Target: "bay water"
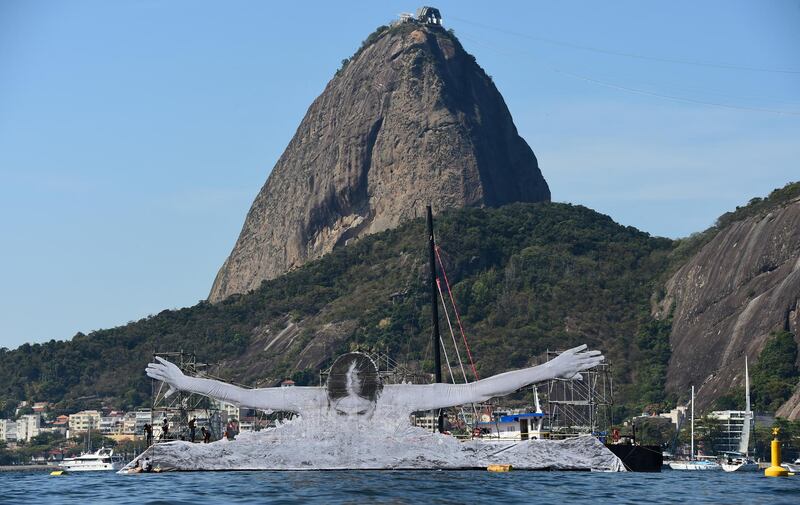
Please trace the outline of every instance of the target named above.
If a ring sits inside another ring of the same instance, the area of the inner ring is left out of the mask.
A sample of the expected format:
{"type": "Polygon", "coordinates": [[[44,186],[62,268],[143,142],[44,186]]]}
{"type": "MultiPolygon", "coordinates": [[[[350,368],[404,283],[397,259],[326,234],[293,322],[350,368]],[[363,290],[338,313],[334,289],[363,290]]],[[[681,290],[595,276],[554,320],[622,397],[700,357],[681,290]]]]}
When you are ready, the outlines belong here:
{"type": "Polygon", "coordinates": [[[752,474],[665,471],[661,473],[525,472],[493,473],[482,471],[250,471],[244,472],[207,472],[119,475],[111,472],[79,473],[57,477],[44,472],[0,472],[0,504],[154,504],[301,503],[376,503],[399,504],[439,503],[444,504],[481,503],[574,505],[583,503],[610,504],[674,503],[683,504],[745,504],[800,505],[800,477],[766,478],[762,473],[752,474]]]}

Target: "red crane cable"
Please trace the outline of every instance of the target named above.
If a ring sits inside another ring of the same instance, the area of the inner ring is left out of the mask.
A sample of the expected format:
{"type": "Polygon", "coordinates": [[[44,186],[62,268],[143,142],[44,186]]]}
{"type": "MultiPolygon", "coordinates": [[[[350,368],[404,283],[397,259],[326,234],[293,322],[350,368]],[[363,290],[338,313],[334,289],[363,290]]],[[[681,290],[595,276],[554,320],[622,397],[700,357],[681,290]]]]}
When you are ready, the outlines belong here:
{"type": "Polygon", "coordinates": [[[456,305],[445,269],[440,254],[440,248],[437,244],[435,248],[437,259],[443,275],[450,299],[453,306],[459,328],[469,359],[471,367],[476,379],[479,380],[479,376],[476,368],[474,362],[463,328],[459,312],[456,305]]]}

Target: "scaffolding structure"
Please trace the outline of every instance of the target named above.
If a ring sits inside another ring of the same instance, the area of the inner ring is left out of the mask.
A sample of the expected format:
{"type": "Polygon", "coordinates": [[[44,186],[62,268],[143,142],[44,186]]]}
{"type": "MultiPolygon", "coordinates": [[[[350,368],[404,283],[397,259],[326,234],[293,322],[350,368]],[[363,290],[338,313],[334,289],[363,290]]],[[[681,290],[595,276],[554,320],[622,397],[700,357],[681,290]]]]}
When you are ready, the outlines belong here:
{"type": "MultiPolygon", "coordinates": [[[[582,379],[552,379],[547,382],[547,400],[551,437],[555,438],[568,437],[589,433],[602,436],[611,426],[611,408],[613,404],[613,386],[610,363],[603,363],[593,368],[581,372],[582,379]]],[[[546,357],[548,361],[559,355],[560,351],[547,350],[546,357]]]]}
{"type": "MultiPolygon", "coordinates": [[[[377,368],[379,377],[383,384],[400,384],[404,383],[421,384],[426,384],[431,382],[432,375],[413,370],[395,361],[385,352],[378,350],[356,350],[366,355],[374,362],[377,368]]],[[[329,367],[319,372],[319,386],[325,386],[329,375],[331,367],[329,367]]]]}
{"type": "MultiPolygon", "coordinates": [[[[202,395],[180,391],[168,395],[170,385],[157,380],[151,380],[151,387],[152,400],[151,409],[151,423],[156,434],[156,440],[176,439],[183,437],[188,440],[189,429],[188,424],[191,414],[195,414],[199,411],[204,415],[198,416],[197,425],[197,430],[204,426],[211,431],[213,439],[220,438],[224,430],[224,421],[221,406],[207,397],[202,395]],[[170,428],[168,437],[161,437],[161,425],[166,418],[170,428]]],[[[195,354],[182,351],[174,352],[153,352],[153,362],[158,356],[173,363],[186,375],[221,380],[210,371],[218,366],[216,364],[198,363],[195,354]]]]}

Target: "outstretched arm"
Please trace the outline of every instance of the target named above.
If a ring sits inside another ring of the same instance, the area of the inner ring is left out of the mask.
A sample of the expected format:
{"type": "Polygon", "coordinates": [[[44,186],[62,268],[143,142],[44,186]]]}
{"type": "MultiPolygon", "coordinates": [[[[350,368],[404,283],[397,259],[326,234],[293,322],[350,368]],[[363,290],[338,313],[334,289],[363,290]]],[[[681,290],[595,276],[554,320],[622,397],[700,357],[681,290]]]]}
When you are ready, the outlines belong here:
{"type": "Polygon", "coordinates": [[[579,376],[579,372],[592,368],[600,364],[604,358],[599,351],[585,351],[586,344],[564,352],[544,364],[524,369],[507,372],[474,382],[465,384],[396,385],[384,387],[391,397],[390,402],[396,406],[407,405],[414,411],[435,409],[470,403],[482,402],[494,397],[507,395],[527,385],[557,378],[569,379],[579,376]]]}
{"type": "Polygon", "coordinates": [[[204,395],[222,401],[246,407],[267,410],[287,411],[299,413],[303,410],[319,406],[324,399],[324,391],[318,387],[305,387],[248,389],[222,382],[217,380],[186,376],[175,364],[156,356],[157,363],[149,363],[145,371],[149,377],[162,381],[169,385],[168,396],[178,391],[182,391],[204,395]]]}

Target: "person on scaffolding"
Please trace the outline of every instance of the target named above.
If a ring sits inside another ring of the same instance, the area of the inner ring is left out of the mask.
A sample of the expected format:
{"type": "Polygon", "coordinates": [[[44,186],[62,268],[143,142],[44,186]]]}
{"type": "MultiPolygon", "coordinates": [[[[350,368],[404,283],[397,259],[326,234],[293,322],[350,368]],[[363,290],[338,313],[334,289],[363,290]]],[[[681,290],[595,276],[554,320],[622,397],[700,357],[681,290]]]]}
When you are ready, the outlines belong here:
{"type": "Polygon", "coordinates": [[[527,385],[553,379],[567,379],[580,378],[580,372],[598,366],[604,359],[599,351],[587,351],[583,345],[565,351],[546,363],[532,367],[503,373],[470,383],[458,384],[437,383],[431,384],[383,384],[375,364],[367,354],[353,352],[341,355],[332,366],[325,386],[303,386],[248,389],[211,379],[187,376],[174,364],[157,356],[158,363],[150,363],[146,369],[147,376],[169,384],[168,396],[180,390],[204,395],[217,400],[255,409],[292,412],[300,414],[370,418],[376,410],[387,410],[396,415],[409,415],[413,412],[440,409],[464,404],[485,402],[491,398],[510,394],[527,385]]]}
{"type": "Polygon", "coordinates": [[[195,441],[196,429],[196,417],[193,417],[188,423],[190,442],[194,443],[195,441]]]}
{"type": "Polygon", "coordinates": [[[153,430],[152,425],[148,424],[150,423],[145,423],[143,427],[143,430],[146,438],[146,442],[147,446],[148,446],[152,445],[153,441],[153,430]]]}
{"type": "Polygon", "coordinates": [[[211,439],[211,432],[204,427],[201,427],[201,432],[203,440],[203,443],[209,443],[211,439]]]}
{"type": "Polygon", "coordinates": [[[162,423],[160,439],[164,440],[165,441],[169,440],[169,422],[167,418],[165,417],[162,423]]]}

